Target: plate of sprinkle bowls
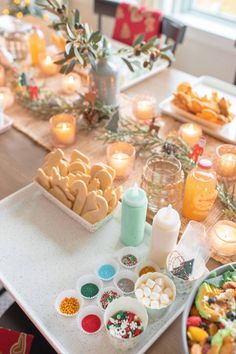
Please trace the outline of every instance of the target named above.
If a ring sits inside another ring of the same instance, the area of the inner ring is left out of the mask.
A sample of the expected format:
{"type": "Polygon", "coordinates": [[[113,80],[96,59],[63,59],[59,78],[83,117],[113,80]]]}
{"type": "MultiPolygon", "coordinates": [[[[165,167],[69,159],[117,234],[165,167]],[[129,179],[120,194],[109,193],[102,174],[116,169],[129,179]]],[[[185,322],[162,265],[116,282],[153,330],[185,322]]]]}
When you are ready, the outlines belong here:
{"type": "Polygon", "coordinates": [[[138,278],[134,271],[128,270],[123,270],[119,272],[114,279],[114,283],[117,289],[119,289],[122,293],[124,295],[130,295],[134,293],[135,285],[136,282],[138,278]]]}
{"type": "Polygon", "coordinates": [[[77,323],[80,330],[84,333],[89,335],[96,334],[103,328],[103,315],[102,311],[96,306],[94,305],[90,305],[83,308],[77,317],[77,323]]]}
{"type": "Polygon", "coordinates": [[[99,307],[102,311],[105,311],[108,305],[113,301],[118,298],[122,296],[122,292],[117,288],[113,286],[103,288],[99,295],[97,299],[97,303],[99,307]]]}
{"type": "Polygon", "coordinates": [[[77,315],[81,310],[84,303],[83,298],[79,295],[77,291],[73,289],[68,289],[70,290],[65,290],[58,294],[55,301],[55,308],[58,313],[63,316],[68,317],[72,317],[77,315]]]}
{"type": "Polygon", "coordinates": [[[133,269],[137,267],[140,263],[142,259],[141,255],[139,251],[136,247],[125,247],[121,249],[120,249],[118,253],[118,259],[121,266],[127,269],[133,269]]]}
{"type": "Polygon", "coordinates": [[[95,269],[95,272],[98,278],[105,282],[108,281],[110,281],[115,277],[119,270],[119,264],[114,260],[110,258],[106,259],[103,260],[103,261],[99,263],[95,269]]]}
{"type": "Polygon", "coordinates": [[[93,274],[86,274],[82,276],[77,280],[76,287],[79,293],[84,299],[89,300],[95,299],[100,293],[102,288],[103,288],[103,284],[101,280],[95,275],[93,274]]]}

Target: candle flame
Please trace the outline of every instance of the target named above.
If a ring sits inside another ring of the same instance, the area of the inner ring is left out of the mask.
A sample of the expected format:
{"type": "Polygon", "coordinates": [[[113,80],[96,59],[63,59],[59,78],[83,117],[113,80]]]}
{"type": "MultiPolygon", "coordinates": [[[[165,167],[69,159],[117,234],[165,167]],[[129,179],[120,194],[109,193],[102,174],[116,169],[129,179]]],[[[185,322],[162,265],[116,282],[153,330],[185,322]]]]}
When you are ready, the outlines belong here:
{"type": "Polygon", "coordinates": [[[45,59],[45,63],[47,64],[51,64],[52,63],[52,59],[48,54],[45,59]]]}

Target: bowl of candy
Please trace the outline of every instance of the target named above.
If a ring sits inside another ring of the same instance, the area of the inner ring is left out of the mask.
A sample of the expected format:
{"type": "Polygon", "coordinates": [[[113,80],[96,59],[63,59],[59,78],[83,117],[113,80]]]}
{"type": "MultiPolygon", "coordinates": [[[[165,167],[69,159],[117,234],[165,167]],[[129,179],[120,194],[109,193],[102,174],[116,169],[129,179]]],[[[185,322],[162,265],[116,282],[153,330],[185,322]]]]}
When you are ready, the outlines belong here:
{"type": "Polygon", "coordinates": [[[194,288],[189,297],[182,318],[182,334],[183,352],[193,354],[197,353],[202,354],[235,354],[236,346],[236,263],[231,263],[217,268],[199,281],[194,288]]]}

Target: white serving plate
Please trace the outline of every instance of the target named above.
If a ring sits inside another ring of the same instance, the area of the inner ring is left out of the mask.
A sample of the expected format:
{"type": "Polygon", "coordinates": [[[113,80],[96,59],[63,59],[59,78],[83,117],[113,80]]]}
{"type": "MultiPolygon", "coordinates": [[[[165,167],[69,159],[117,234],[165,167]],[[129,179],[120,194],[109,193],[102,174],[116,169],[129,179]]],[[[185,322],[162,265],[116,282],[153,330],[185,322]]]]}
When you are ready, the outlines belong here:
{"type": "Polygon", "coordinates": [[[67,207],[61,202],[51,194],[36,181],[34,183],[44,196],[50,200],[51,201],[64,212],[72,218],[81,224],[84,228],[90,232],[94,232],[100,229],[107,222],[111,219],[114,214],[116,210],[116,209],[111,213],[107,215],[104,219],[97,223],[93,224],[90,223],[83,218],[79,215],[77,214],[71,209],[67,207]]]}
{"type": "Polygon", "coordinates": [[[9,129],[10,129],[11,125],[13,124],[13,120],[8,117],[8,116],[4,114],[4,120],[3,125],[4,126],[0,127],[0,134],[4,133],[5,132],[9,129]]]}
{"type": "Polygon", "coordinates": [[[195,115],[185,111],[175,106],[172,102],[173,96],[169,97],[160,103],[159,107],[162,113],[169,115],[173,117],[182,122],[195,122],[201,125],[204,132],[223,141],[230,143],[236,143],[236,86],[230,84],[212,77],[206,76],[201,76],[197,81],[192,84],[193,88],[201,95],[207,94],[208,96],[214,90],[218,91],[219,97],[223,96],[230,100],[231,104],[231,110],[235,117],[231,122],[222,126],[205,120],[197,117],[195,115]]]}
{"type": "MultiPolygon", "coordinates": [[[[115,354],[119,353],[113,348],[103,328],[98,334],[88,336],[77,329],[76,318],[66,318],[59,316],[54,307],[54,303],[57,296],[62,290],[75,288],[77,279],[82,275],[93,271],[98,263],[108,257],[113,257],[123,245],[119,242],[120,234],[120,222],[118,217],[114,217],[99,230],[92,235],[78,223],[44,196],[34,183],[0,201],[0,279],[24,311],[58,353],[69,354],[93,354],[96,347],[96,354],[115,354]]],[[[176,319],[183,310],[188,296],[184,295],[177,295],[175,302],[168,312],[159,320],[149,322],[147,330],[141,340],[136,347],[129,351],[129,354],[140,354],[145,352],[176,319]]],[[[140,247],[144,256],[148,254],[151,230],[150,225],[146,224],[145,238],[143,243],[140,247]]],[[[97,299],[84,301],[84,306],[96,304],[97,299]]],[[[106,282],[105,286],[111,286],[113,282],[106,282]]]]}

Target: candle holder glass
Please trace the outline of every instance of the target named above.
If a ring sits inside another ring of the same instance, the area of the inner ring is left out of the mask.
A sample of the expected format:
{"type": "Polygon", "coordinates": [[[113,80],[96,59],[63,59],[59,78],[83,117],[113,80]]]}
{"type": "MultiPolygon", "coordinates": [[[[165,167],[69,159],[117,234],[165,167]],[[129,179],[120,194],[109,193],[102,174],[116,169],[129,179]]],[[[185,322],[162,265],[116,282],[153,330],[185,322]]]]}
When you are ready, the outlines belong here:
{"type": "Polygon", "coordinates": [[[116,171],[116,178],[126,178],[129,174],[132,169],[134,164],[135,156],[136,151],[134,146],[128,143],[124,142],[116,142],[109,145],[108,145],[106,154],[107,158],[108,165],[115,169],[116,171]]]}
{"type": "Polygon", "coordinates": [[[148,198],[148,214],[151,219],[155,215],[159,209],[167,206],[171,204],[173,208],[180,212],[182,208],[183,191],[184,181],[184,173],[182,169],[180,161],[174,157],[169,155],[157,155],[149,159],[146,164],[143,171],[141,183],[141,187],[145,190],[148,198]]]}
{"type": "Polygon", "coordinates": [[[236,145],[224,144],[219,146],[216,149],[216,157],[214,163],[214,167],[217,174],[217,178],[220,180],[227,180],[232,181],[236,180],[236,145]]]}
{"type": "Polygon", "coordinates": [[[65,114],[61,114],[55,115],[50,118],[51,131],[53,139],[54,146],[59,147],[63,147],[71,145],[75,142],[76,132],[76,119],[73,115],[65,114]]]}
{"type": "Polygon", "coordinates": [[[133,113],[135,117],[139,120],[144,120],[142,121],[154,119],[156,115],[156,105],[157,103],[155,98],[151,96],[143,95],[139,95],[141,96],[136,96],[133,101],[133,113]]]}
{"type": "Polygon", "coordinates": [[[220,221],[219,221],[211,228],[210,233],[210,243],[213,251],[218,255],[226,257],[235,257],[236,253],[236,225],[234,222],[227,220],[222,220],[220,221]]]}

